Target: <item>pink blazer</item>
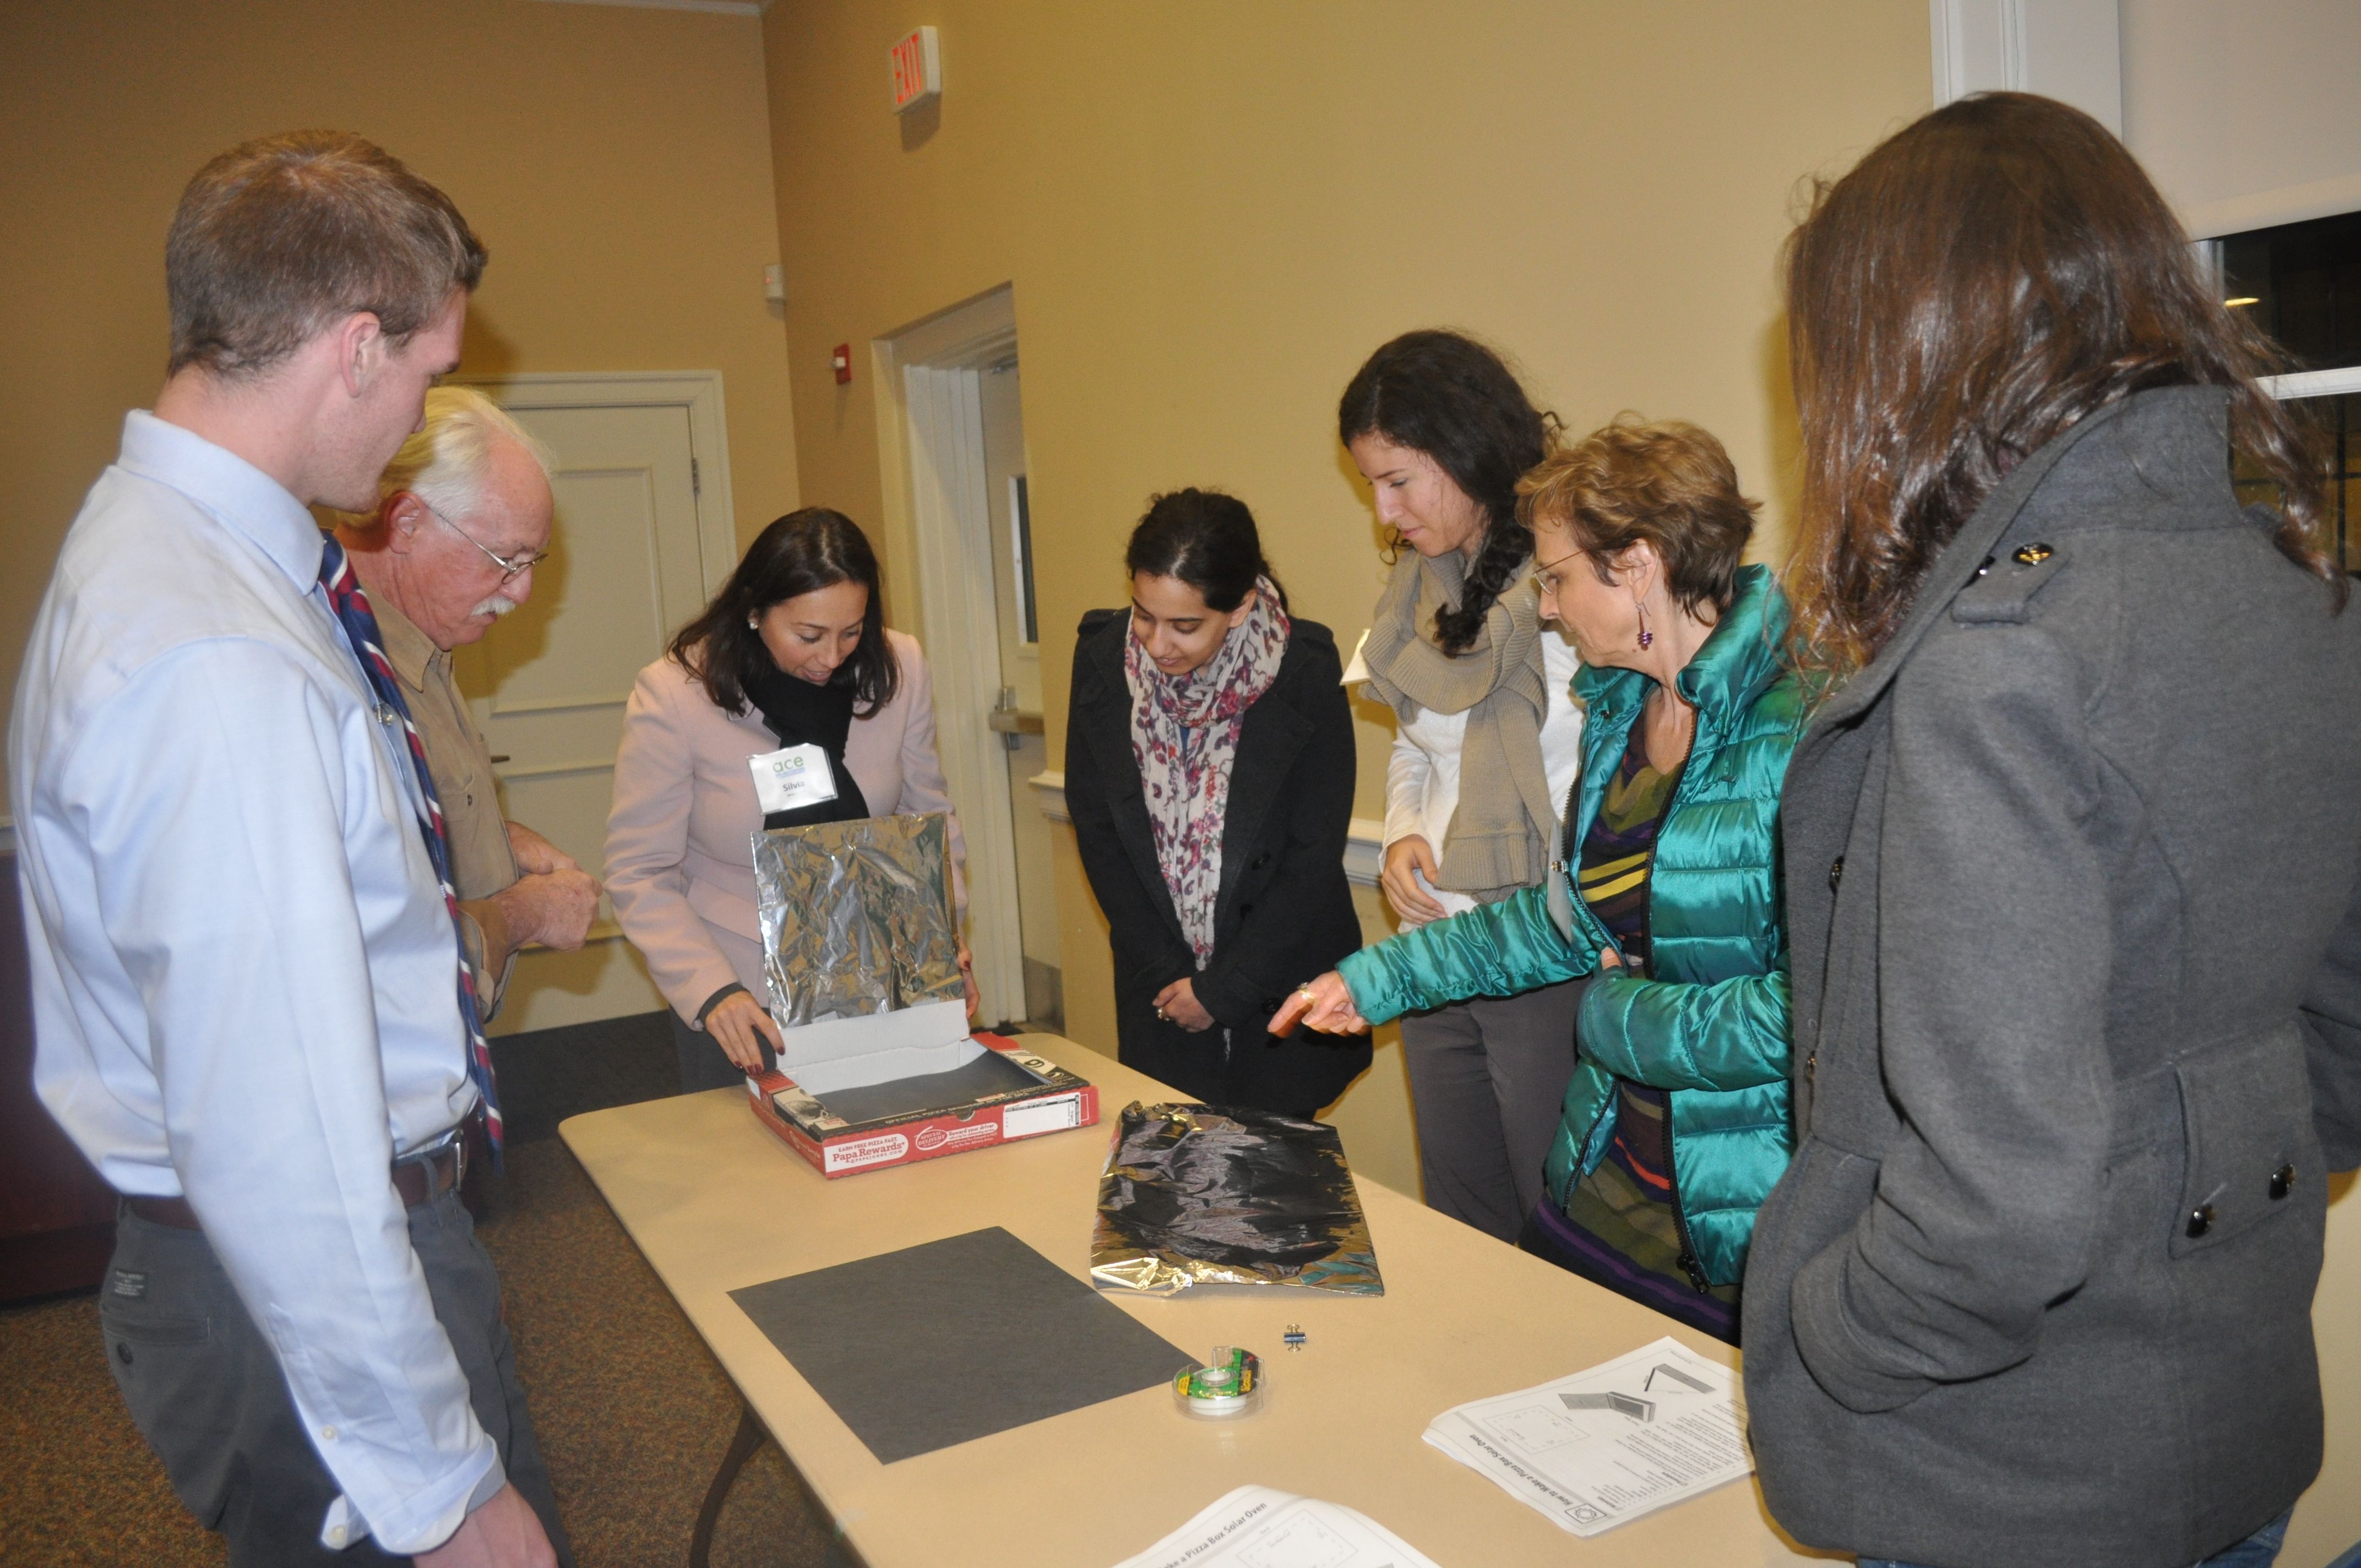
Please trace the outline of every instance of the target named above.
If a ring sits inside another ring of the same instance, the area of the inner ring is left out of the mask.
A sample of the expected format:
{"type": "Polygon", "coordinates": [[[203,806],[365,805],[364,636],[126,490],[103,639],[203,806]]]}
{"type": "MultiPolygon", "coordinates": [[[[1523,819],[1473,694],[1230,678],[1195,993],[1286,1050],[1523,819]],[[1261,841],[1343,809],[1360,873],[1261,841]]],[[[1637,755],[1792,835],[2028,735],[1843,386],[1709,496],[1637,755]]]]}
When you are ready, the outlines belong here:
{"type": "MultiPolygon", "coordinates": [[[[766,998],[750,840],[762,823],[746,760],[779,746],[757,710],[734,718],[719,708],[687,671],[667,656],[641,671],[627,707],[605,846],[606,886],[623,933],[643,955],[657,986],[680,1017],[692,1022],[708,997],[733,981],[766,998]]],[[[917,641],[890,629],[884,633],[900,667],[900,685],[894,700],[851,727],[845,759],[873,814],[950,812],[950,838],[960,910],[964,916],[963,839],[936,750],[930,674],[917,641]]]]}

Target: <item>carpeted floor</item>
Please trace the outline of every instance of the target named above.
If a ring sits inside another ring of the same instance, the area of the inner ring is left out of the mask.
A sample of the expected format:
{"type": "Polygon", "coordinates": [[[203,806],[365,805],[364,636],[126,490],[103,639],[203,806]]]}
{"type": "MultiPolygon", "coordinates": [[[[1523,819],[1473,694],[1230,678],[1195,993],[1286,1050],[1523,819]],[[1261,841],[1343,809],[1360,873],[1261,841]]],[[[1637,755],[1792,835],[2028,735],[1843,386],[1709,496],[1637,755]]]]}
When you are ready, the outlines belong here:
{"type": "MultiPolygon", "coordinates": [[[[499,1266],[523,1379],[581,1568],[675,1567],[685,1560],[695,1516],[737,1421],[738,1397],[555,1132],[564,1116],[672,1091],[677,1080],[668,1029],[661,1014],[494,1041],[512,1142],[478,1233],[499,1266]]],[[[100,1347],[94,1295],[82,1294],[0,1310],[0,1561],[35,1564],[202,1564],[225,1562],[220,1544],[181,1508],[116,1396],[100,1347]]],[[[714,1538],[714,1564],[815,1568],[831,1532],[775,1448],[766,1444],[739,1479],[714,1538]]]]}

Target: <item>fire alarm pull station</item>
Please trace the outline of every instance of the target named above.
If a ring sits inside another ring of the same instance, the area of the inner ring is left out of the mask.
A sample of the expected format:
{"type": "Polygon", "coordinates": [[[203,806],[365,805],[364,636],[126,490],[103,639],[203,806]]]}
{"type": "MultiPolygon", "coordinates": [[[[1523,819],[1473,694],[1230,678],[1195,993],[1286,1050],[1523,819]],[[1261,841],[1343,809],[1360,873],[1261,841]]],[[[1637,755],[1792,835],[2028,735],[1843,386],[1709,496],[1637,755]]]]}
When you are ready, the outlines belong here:
{"type": "Polygon", "coordinates": [[[851,383],[852,378],[852,361],[849,344],[840,344],[832,350],[831,364],[835,382],[840,385],[851,383]]]}

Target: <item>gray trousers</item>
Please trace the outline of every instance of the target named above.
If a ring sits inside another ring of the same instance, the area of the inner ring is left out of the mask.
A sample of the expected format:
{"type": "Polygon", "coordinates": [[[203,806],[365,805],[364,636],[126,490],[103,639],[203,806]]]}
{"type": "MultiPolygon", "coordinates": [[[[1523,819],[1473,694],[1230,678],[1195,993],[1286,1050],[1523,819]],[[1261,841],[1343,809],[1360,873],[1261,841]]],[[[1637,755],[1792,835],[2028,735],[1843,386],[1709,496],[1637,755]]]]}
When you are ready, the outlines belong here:
{"type": "Polygon", "coordinates": [[[1426,1205],[1514,1245],[1527,1217],[1543,1198],[1543,1165],[1560,1125],[1562,1100],[1576,1063],[1576,1020],[1587,980],[1573,980],[1507,998],[1478,998],[1400,1019],[1420,1149],[1426,1205]]]}
{"type": "MultiPolygon", "coordinates": [[[[232,1568],[283,1564],[353,1564],[400,1562],[367,1539],[340,1552],[320,1544],[326,1508],[342,1489],[319,1459],[288,1391],[281,1370],[203,1233],[154,1223],[126,1210],[118,1217],[116,1244],[101,1296],[100,1320],[110,1367],[135,1422],[162,1462],[178,1497],[204,1526],[225,1536],[232,1568]]],[[[500,1314],[497,1276],[456,1194],[448,1193],[408,1211],[410,1234],[436,1311],[470,1386],[473,1412],[496,1442],[509,1480],[538,1513],[563,1565],[573,1563],[500,1314]]]]}

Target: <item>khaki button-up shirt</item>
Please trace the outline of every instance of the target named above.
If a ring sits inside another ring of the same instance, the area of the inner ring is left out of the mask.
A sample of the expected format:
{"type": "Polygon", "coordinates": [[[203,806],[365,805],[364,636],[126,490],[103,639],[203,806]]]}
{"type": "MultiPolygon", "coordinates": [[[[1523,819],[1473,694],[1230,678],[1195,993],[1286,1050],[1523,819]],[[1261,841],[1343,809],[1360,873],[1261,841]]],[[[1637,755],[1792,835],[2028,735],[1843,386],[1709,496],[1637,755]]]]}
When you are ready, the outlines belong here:
{"type": "MultiPolygon", "coordinates": [[[[478,730],[454,677],[453,658],[391,606],[381,600],[373,604],[387,655],[401,683],[422,742],[443,811],[456,895],[463,901],[487,899],[520,878],[497,793],[488,746],[478,730]]],[[[477,921],[463,909],[459,922],[486,1022],[497,1014],[515,956],[510,953],[497,974],[487,973],[486,939],[477,921]]]]}

